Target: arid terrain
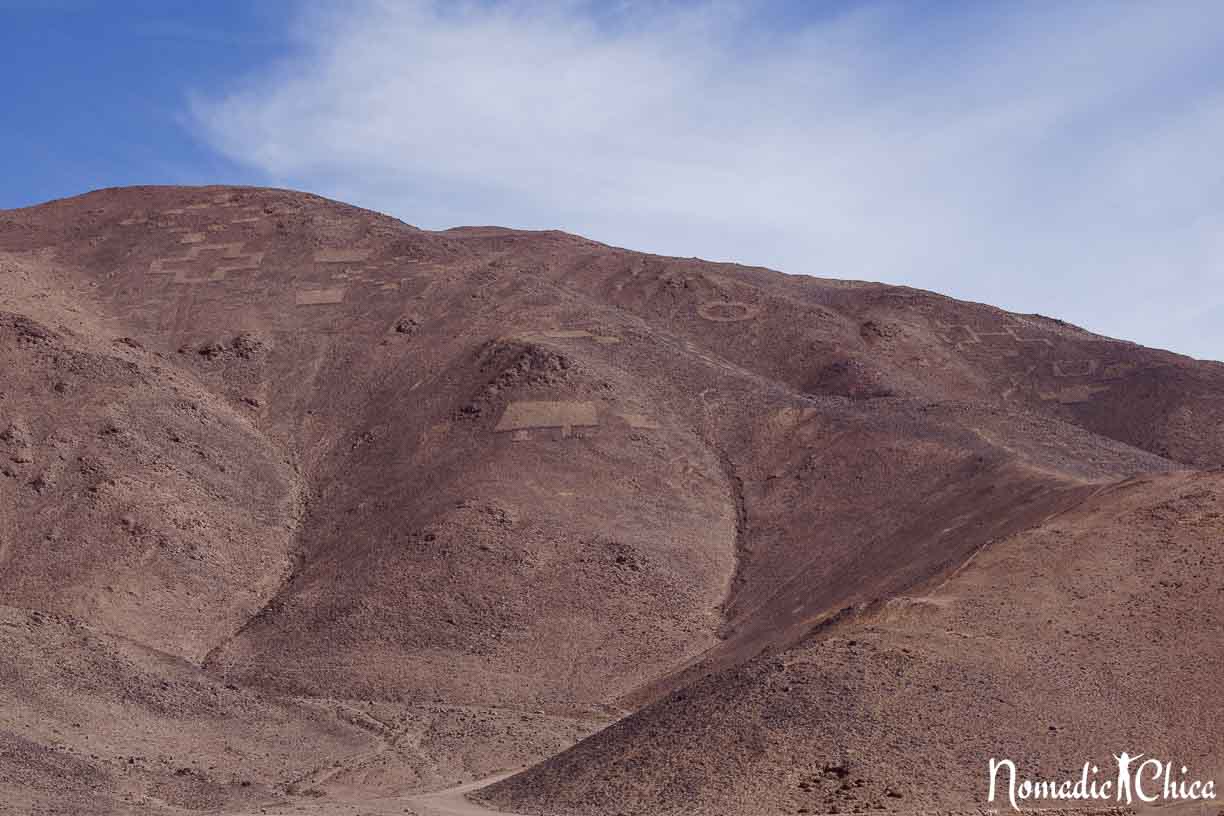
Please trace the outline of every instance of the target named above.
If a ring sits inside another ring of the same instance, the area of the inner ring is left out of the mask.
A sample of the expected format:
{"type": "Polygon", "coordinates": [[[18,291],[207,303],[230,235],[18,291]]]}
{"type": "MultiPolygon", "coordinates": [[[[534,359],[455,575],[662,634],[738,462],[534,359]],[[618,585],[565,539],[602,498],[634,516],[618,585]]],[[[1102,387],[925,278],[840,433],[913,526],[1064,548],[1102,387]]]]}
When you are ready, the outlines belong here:
{"type": "Polygon", "coordinates": [[[1123,750],[1167,757],[1224,784],[1224,470],[1224,366],[1095,335],[1049,317],[1016,314],[903,287],[837,279],[838,269],[774,270],[635,253],[564,233],[472,227],[433,232],[313,195],[272,189],[147,187],[105,190],[0,215],[0,814],[618,814],[973,813],[985,806],[988,758],[1009,756],[1032,777],[1066,778],[1123,750]]]}

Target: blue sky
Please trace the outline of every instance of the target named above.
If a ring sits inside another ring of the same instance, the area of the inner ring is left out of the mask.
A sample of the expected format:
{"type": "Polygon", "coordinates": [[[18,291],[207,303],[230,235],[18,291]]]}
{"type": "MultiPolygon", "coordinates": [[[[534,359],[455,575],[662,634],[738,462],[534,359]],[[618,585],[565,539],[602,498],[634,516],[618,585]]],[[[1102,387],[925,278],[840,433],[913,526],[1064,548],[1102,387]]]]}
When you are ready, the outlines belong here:
{"type": "Polygon", "coordinates": [[[0,129],[0,207],[19,206],[103,186],[143,183],[249,183],[301,188],[379,209],[426,228],[478,223],[565,229],[634,249],[768,265],[788,272],[904,283],[1022,311],[1055,315],[1100,332],[1203,357],[1224,358],[1224,20],[1224,6],[1213,0],[1170,2],[746,2],[742,0],[499,1],[355,0],[348,2],[0,2],[0,59],[15,82],[5,89],[5,126],[0,129]]]}
{"type": "Polygon", "coordinates": [[[188,96],[235,80],[292,51],[284,21],[294,8],[289,2],[217,0],[202,3],[147,0],[55,0],[19,2],[0,0],[0,63],[8,80],[4,93],[4,124],[0,131],[0,163],[5,175],[0,190],[0,208],[21,206],[100,187],[144,183],[208,183],[216,179],[258,182],[258,172],[234,163],[194,136],[188,116],[188,96]]]}

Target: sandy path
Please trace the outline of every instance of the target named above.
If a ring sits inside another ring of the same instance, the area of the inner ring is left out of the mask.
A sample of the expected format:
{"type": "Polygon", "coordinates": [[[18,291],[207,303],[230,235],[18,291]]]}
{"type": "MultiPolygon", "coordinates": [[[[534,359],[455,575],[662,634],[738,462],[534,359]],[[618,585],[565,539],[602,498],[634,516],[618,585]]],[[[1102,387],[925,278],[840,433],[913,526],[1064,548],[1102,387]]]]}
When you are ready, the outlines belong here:
{"type": "Polygon", "coordinates": [[[523,816],[502,811],[488,809],[467,800],[464,794],[508,777],[512,773],[504,773],[436,792],[404,796],[345,799],[326,798],[314,800],[300,798],[225,812],[224,816],[313,816],[523,816]]]}
{"type": "Polygon", "coordinates": [[[491,810],[469,801],[464,794],[479,789],[511,776],[512,772],[493,776],[441,791],[410,798],[405,801],[422,816],[518,816],[502,811],[491,810]]]}

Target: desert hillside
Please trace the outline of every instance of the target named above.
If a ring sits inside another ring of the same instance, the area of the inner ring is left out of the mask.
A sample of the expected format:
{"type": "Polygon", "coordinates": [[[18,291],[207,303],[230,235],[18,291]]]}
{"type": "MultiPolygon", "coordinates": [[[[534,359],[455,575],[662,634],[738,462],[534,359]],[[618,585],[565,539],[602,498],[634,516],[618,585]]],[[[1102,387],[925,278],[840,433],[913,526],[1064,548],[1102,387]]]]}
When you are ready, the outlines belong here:
{"type": "Polygon", "coordinates": [[[1151,756],[1180,758],[1201,779],[1224,776],[1224,762],[1212,724],[1224,714],[1217,688],[1224,585],[1224,473],[1145,476],[1102,488],[1078,506],[984,549],[945,582],[917,594],[899,594],[867,607],[787,650],[700,680],[529,772],[496,785],[483,796],[516,812],[637,813],[812,813],[967,811],[986,796],[988,757],[1009,757],[1035,779],[1077,779],[1084,760],[1109,761],[1109,752],[1141,747],[1151,756]]]}
{"type": "Polygon", "coordinates": [[[475,794],[471,812],[611,814],[974,810],[982,804],[986,757],[1005,754],[1051,775],[1124,747],[1182,757],[1205,775],[1224,772],[1224,755],[1207,724],[1224,712],[1215,692],[1224,661],[1219,604],[1224,587],[1224,367],[1092,334],[1049,317],[1020,315],[906,288],[725,264],[640,254],[562,233],[474,227],[435,232],[309,194],[266,188],[109,189],[0,215],[0,710],[0,800],[18,813],[449,812],[422,794],[526,768],[475,794]]]}

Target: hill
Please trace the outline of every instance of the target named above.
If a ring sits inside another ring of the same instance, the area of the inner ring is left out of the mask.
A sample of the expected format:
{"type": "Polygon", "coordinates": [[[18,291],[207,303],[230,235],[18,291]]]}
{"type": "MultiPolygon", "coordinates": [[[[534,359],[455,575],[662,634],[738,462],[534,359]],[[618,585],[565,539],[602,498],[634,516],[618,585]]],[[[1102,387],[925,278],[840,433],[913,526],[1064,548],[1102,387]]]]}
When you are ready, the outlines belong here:
{"type": "Polygon", "coordinates": [[[7,661],[0,710],[0,791],[29,810],[126,812],[383,800],[546,761],[477,795],[508,809],[562,813],[678,812],[694,801],[718,814],[976,806],[988,746],[1056,765],[1081,750],[1116,751],[1118,739],[1193,750],[1196,767],[1221,759],[1174,703],[1194,699],[1200,717],[1214,712],[1207,691],[1222,658],[1211,594],[1220,584],[1216,469],[1224,459],[1224,366],[1111,340],[1042,316],[1020,315],[912,289],[629,252],[567,234],[482,227],[432,232],[312,195],[281,190],[215,187],[110,189],[0,215],[0,604],[7,661]],[[997,723],[997,741],[951,742],[982,721],[997,723]],[[905,782],[919,766],[949,781],[937,787],[905,782]],[[1176,626],[1179,635],[1154,647],[1151,633],[1176,626]]]}

